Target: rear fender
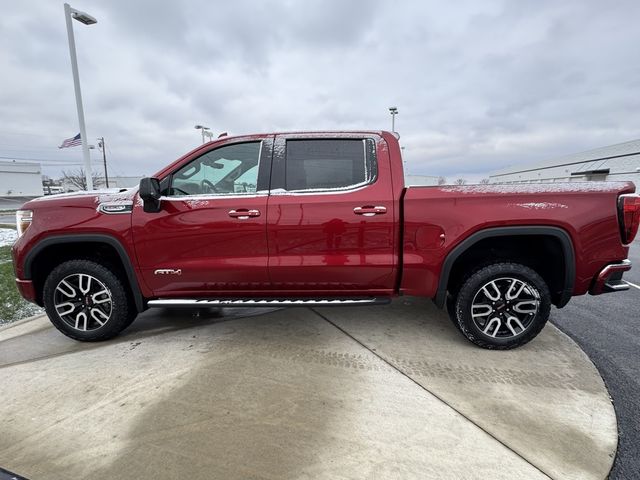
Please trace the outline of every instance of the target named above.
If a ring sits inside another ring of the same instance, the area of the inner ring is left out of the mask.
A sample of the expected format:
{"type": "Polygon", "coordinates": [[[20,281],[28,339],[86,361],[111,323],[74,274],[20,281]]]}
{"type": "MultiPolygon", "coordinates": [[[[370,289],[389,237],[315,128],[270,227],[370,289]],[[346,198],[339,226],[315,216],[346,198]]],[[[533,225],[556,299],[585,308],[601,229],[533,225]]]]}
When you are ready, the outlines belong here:
{"type": "Polygon", "coordinates": [[[561,228],[548,226],[515,226],[513,227],[498,227],[485,229],[472,234],[456,246],[447,256],[443,264],[436,294],[434,301],[438,307],[442,308],[445,304],[449,279],[451,272],[456,260],[466,251],[478,242],[487,238],[509,236],[526,236],[539,235],[552,236],[560,241],[565,261],[564,286],[556,307],[560,308],[567,304],[573,293],[576,273],[574,248],[569,234],[561,228]]]}

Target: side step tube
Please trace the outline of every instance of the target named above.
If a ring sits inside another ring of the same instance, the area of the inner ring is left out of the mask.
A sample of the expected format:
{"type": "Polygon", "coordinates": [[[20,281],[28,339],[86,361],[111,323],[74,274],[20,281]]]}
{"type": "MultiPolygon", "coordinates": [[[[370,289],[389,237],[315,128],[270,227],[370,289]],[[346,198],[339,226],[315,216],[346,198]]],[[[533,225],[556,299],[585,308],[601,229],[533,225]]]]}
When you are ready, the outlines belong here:
{"type": "Polygon", "coordinates": [[[189,307],[193,308],[202,307],[286,307],[341,306],[381,305],[390,303],[390,298],[311,298],[297,299],[293,298],[289,299],[265,298],[255,299],[160,299],[148,301],[148,307],[189,307]]]}

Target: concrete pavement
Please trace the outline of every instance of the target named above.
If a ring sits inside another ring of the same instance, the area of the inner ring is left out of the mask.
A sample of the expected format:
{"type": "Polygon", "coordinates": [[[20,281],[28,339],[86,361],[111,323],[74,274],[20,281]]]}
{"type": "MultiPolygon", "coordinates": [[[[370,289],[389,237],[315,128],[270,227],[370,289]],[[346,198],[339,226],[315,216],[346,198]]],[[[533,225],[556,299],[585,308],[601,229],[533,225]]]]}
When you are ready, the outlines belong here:
{"type": "MultiPolygon", "coordinates": [[[[602,376],[613,399],[618,420],[619,434],[619,444],[614,465],[610,475],[611,480],[637,479],[640,471],[640,423],[637,418],[640,407],[640,318],[640,289],[634,287],[625,292],[595,296],[587,295],[573,298],[564,309],[552,309],[552,321],[578,343],[594,362],[602,376]]],[[[624,278],[640,286],[640,239],[636,239],[630,250],[629,257],[633,264],[632,270],[625,273],[624,278]]]]}
{"type": "Polygon", "coordinates": [[[606,478],[617,443],[615,415],[603,382],[587,357],[569,338],[550,325],[531,344],[512,352],[483,351],[464,340],[440,311],[424,300],[405,298],[383,307],[279,310],[256,316],[167,314],[148,310],[119,338],[99,344],[81,344],[63,337],[42,318],[0,330],[0,433],[0,466],[32,479],[83,478],[315,478],[510,478],[606,478]]]}

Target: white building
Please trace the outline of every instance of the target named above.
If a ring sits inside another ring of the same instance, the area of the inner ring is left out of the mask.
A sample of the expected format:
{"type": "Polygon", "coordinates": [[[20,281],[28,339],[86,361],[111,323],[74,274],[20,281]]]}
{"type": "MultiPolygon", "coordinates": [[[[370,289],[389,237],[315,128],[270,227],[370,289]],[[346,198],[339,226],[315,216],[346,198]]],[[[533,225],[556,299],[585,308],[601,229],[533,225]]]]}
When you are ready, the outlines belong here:
{"type": "Polygon", "coordinates": [[[640,139],[605,147],[603,147],[554,159],[535,165],[511,167],[498,171],[490,175],[490,183],[521,183],[554,182],[588,181],[592,180],[625,181],[632,181],[640,188],[640,139]]]}
{"type": "Polygon", "coordinates": [[[0,161],[0,196],[43,196],[41,165],[37,163],[32,163],[13,161],[0,161]]]}
{"type": "Polygon", "coordinates": [[[417,175],[413,175],[405,174],[405,185],[410,186],[434,186],[438,185],[438,181],[439,177],[435,176],[417,175]]]}
{"type": "Polygon", "coordinates": [[[109,188],[129,188],[134,187],[139,185],[140,181],[144,176],[109,176],[109,188]]]}
{"type": "MultiPolygon", "coordinates": [[[[109,176],[109,188],[131,188],[139,185],[140,180],[144,176],[109,176]]],[[[63,192],[77,191],[81,189],[65,178],[61,179],[62,185],[63,192]]],[[[98,183],[94,185],[94,188],[99,189],[105,189],[106,187],[103,176],[98,183]]]]}

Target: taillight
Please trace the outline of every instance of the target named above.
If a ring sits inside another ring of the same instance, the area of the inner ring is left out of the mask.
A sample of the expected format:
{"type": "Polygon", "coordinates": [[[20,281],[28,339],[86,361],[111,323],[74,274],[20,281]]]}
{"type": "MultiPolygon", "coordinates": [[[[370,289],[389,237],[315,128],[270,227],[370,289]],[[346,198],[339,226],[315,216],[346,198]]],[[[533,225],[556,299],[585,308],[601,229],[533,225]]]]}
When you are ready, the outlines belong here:
{"type": "Polygon", "coordinates": [[[619,196],[619,215],[622,239],[623,243],[627,244],[631,243],[637,234],[640,223],[640,195],[636,194],[628,194],[619,196]]]}

